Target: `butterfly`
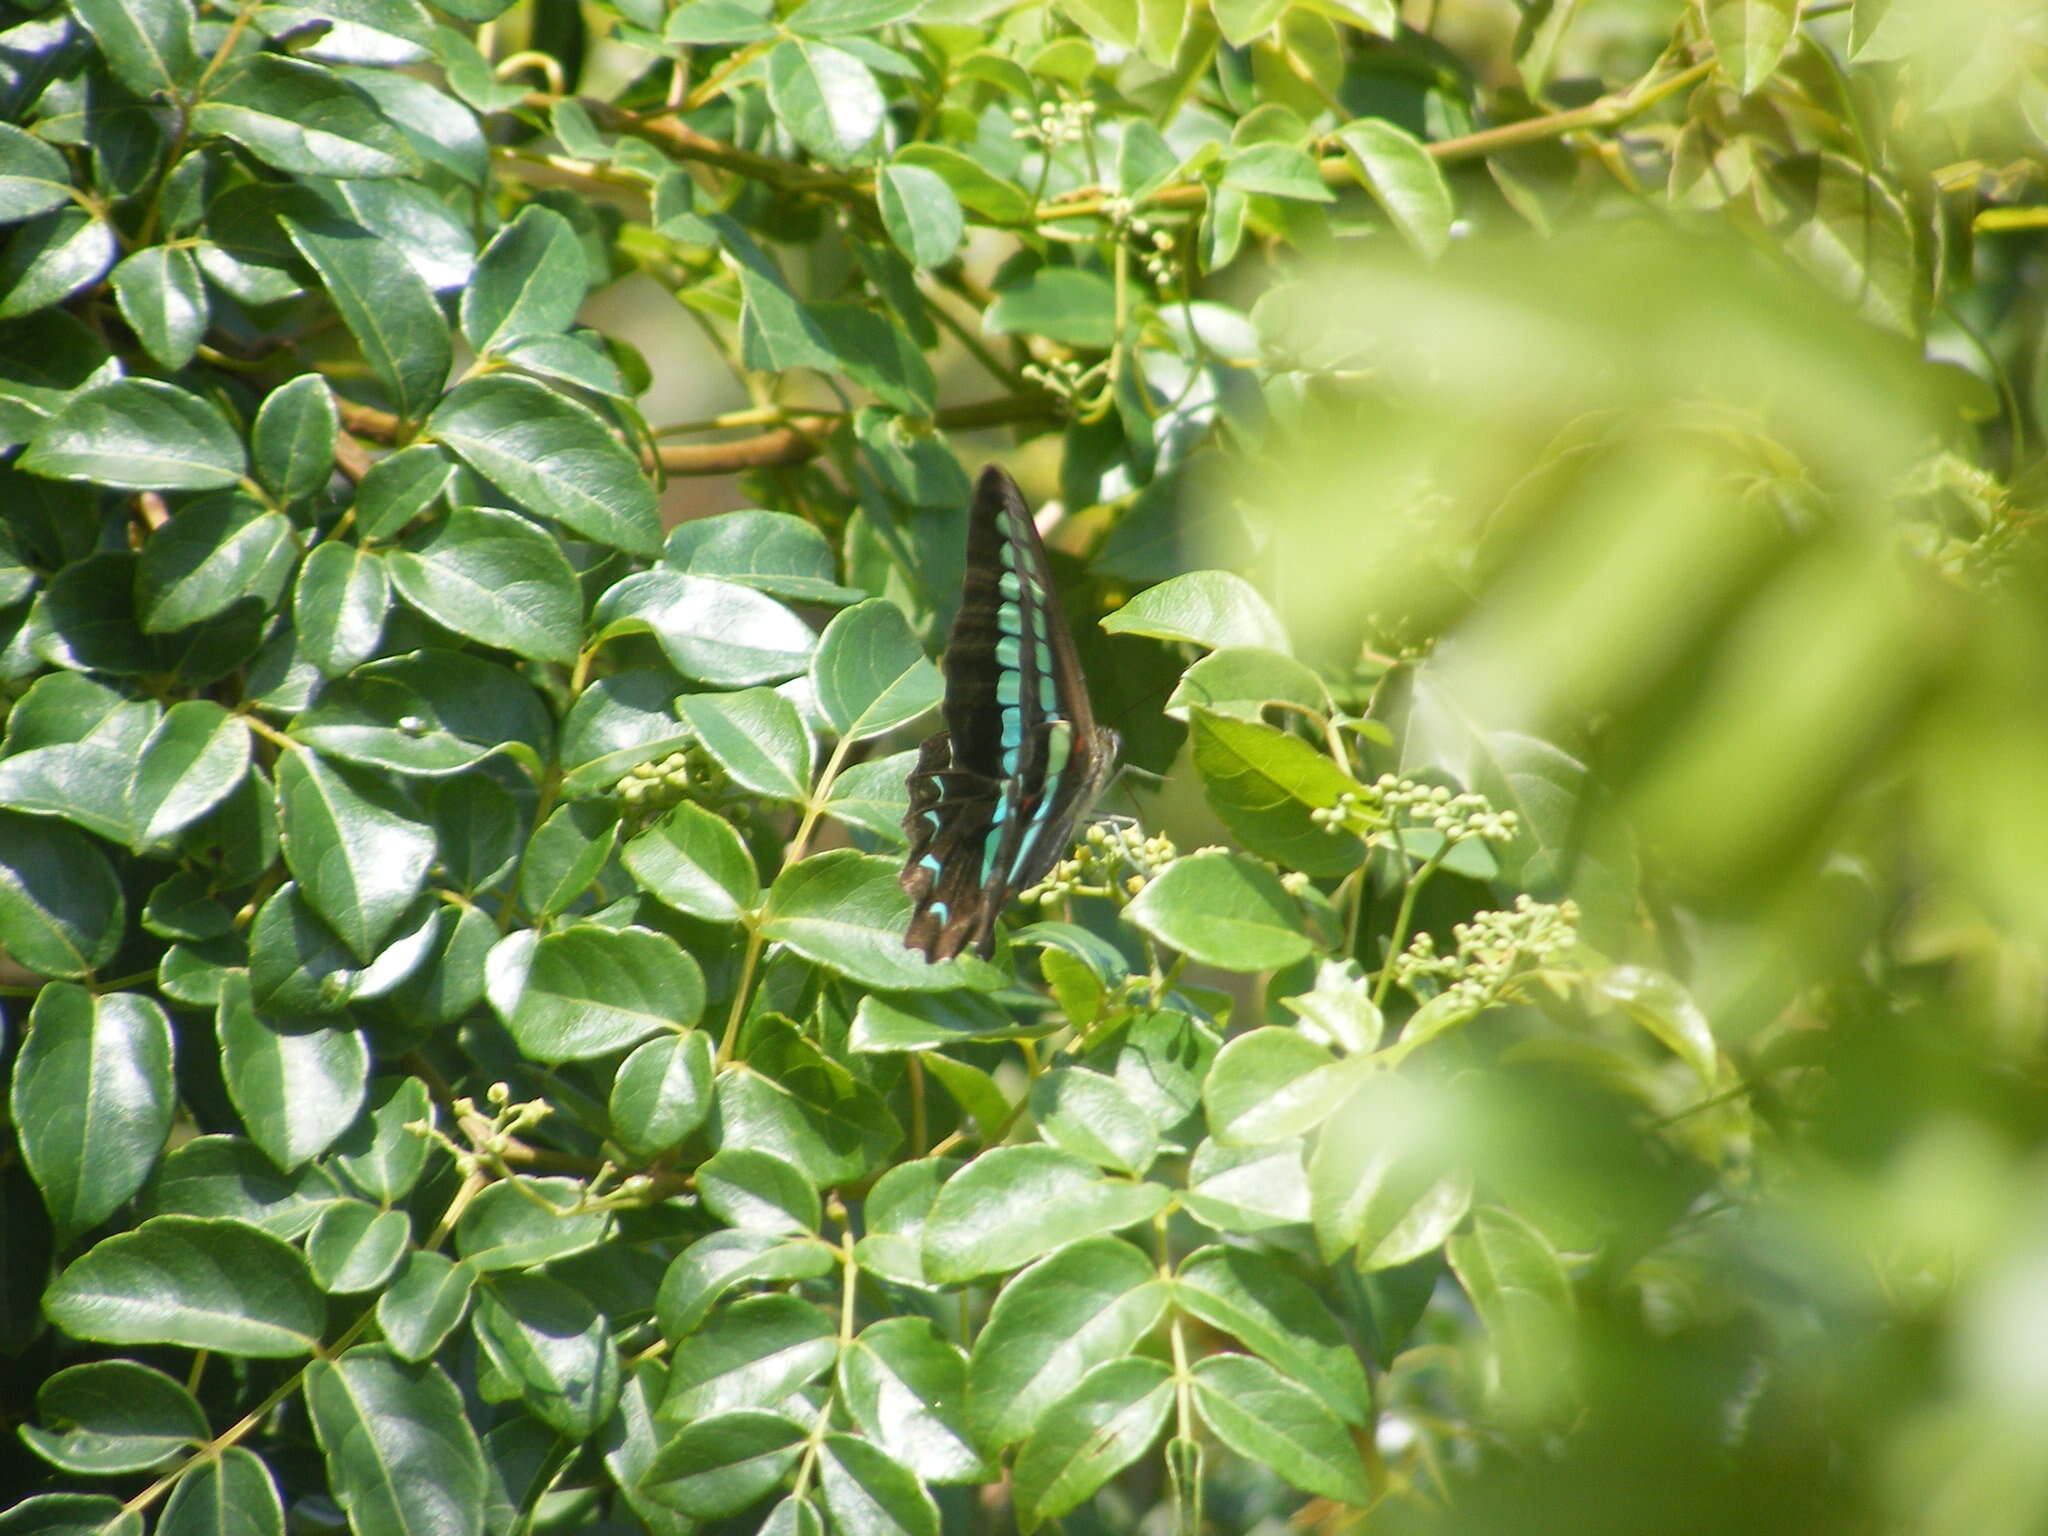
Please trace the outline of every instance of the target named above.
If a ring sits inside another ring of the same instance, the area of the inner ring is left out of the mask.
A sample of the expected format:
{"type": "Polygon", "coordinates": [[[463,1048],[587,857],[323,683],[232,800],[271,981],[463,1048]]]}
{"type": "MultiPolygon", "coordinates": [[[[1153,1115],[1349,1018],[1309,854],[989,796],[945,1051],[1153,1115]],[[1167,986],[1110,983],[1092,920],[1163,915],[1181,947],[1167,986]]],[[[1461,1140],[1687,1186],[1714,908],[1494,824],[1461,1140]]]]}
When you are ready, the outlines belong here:
{"type": "Polygon", "coordinates": [[[910,845],[899,881],[914,903],[904,943],[936,962],[972,946],[986,959],[993,951],[996,918],[1016,893],[1037,884],[1070,847],[1074,826],[1093,802],[1116,763],[1118,734],[1097,724],[1031,512],[1017,486],[999,466],[989,465],[979,479],[969,513],[963,597],[943,658],[945,727],[925,740],[908,781],[909,809],[903,823],[910,845]]]}

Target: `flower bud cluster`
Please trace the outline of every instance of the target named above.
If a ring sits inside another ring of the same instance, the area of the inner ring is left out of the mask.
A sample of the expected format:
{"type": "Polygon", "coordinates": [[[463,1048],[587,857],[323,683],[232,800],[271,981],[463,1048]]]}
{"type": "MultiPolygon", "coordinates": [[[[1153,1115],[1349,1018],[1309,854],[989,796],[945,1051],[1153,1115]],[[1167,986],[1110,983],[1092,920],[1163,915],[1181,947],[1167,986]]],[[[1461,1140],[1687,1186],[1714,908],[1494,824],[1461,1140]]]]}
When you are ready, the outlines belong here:
{"type": "Polygon", "coordinates": [[[1425,828],[1438,832],[1450,846],[1477,838],[1500,844],[1513,841],[1519,831],[1519,815],[1512,810],[1495,811],[1484,794],[1456,793],[1444,786],[1423,783],[1383,773],[1366,792],[1342,792],[1334,806],[1311,810],[1311,820],[1332,833],[1345,832],[1365,837],[1381,846],[1394,842],[1396,815],[1406,828],[1425,828]]]}
{"type": "Polygon", "coordinates": [[[1028,363],[1021,370],[1022,378],[1038,384],[1048,392],[1071,404],[1078,402],[1091,393],[1107,376],[1107,368],[1103,362],[1086,365],[1070,358],[1056,358],[1044,364],[1028,363]]]}
{"type": "Polygon", "coordinates": [[[1431,983],[1475,1011],[1499,1000],[1517,977],[1554,966],[1577,946],[1579,912],[1574,902],[1542,903],[1525,894],[1518,896],[1512,910],[1487,910],[1451,929],[1457,952],[1439,956],[1431,934],[1419,933],[1393,962],[1394,980],[1412,993],[1423,994],[1431,983]]]}
{"type": "Polygon", "coordinates": [[[685,751],[672,751],[661,759],[636,764],[616,784],[615,791],[627,811],[659,813],[686,797],[692,781],[685,751]]]}
{"type": "Polygon", "coordinates": [[[1041,103],[1035,115],[1027,108],[1014,108],[1010,115],[1016,126],[1011,134],[1014,139],[1036,142],[1048,151],[1063,144],[1083,141],[1091,132],[1097,108],[1092,100],[1041,103]]]}
{"type": "Polygon", "coordinates": [[[1040,884],[1021,894],[1022,901],[1044,903],[1074,895],[1108,896],[1120,892],[1127,897],[1134,896],[1180,854],[1173,842],[1161,834],[1148,835],[1135,822],[1092,823],[1070,857],[1058,863],[1040,884]]]}

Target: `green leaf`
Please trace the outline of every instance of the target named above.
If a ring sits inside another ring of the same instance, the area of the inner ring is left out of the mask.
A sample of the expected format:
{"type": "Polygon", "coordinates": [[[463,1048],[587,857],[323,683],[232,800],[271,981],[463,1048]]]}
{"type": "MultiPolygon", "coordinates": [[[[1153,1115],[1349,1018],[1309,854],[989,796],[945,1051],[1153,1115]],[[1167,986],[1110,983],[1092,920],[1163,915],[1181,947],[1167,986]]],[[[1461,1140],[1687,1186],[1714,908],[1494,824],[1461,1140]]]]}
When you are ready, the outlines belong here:
{"type": "Polygon", "coordinates": [[[1316,160],[1305,151],[1290,144],[1263,142],[1250,145],[1233,153],[1225,164],[1221,184],[1242,192],[1315,202],[1333,202],[1336,197],[1324,183],[1316,160]]]}
{"type": "Polygon", "coordinates": [[[326,1149],[354,1121],[364,1102],[370,1059],[362,1035],[355,1030],[322,1028],[300,1020],[272,1020],[258,1013],[250,1001],[248,983],[237,975],[225,979],[215,1024],[221,1047],[221,1071],[230,1097],[252,1139],[285,1171],[293,1170],[326,1149]]]}
{"type": "Polygon", "coordinates": [[[849,1039],[849,1048],[859,1053],[876,1054],[937,1050],[975,1042],[1042,1037],[1058,1027],[1055,1022],[1042,1020],[1023,1022],[994,1000],[981,994],[958,992],[889,995],[871,992],[860,998],[849,1039]]]}
{"type": "Polygon", "coordinates": [[[608,1103],[612,1134],[628,1152],[650,1158],[677,1146],[703,1123],[712,1103],[714,1048],[709,1036],[699,1029],[679,1034],[664,1034],[644,1042],[628,1055],[613,1080],[608,1103]]]}
{"type": "Polygon", "coordinates": [[[838,1261],[834,1247],[814,1238],[786,1239],[759,1232],[718,1231],[695,1242],[673,1262],[663,1278],[657,1300],[657,1314],[664,1337],[678,1342],[692,1335],[724,1292],[746,1282],[814,1279],[834,1271],[838,1261]]]}
{"type": "Polygon", "coordinates": [[[558,806],[534,833],[519,866],[519,898],[538,918],[552,917],[566,910],[591,886],[608,863],[616,844],[619,827],[618,807],[604,801],[584,801],[558,806]]]}
{"type": "Polygon", "coordinates": [[[403,1211],[381,1210],[365,1201],[346,1200],[333,1203],[323,1212],[307,1238],[306,1255],[316,1280],[329,1294],[356,1294],[381,1289],[403,1260],[410,1242],[410,1226],[403,1211]]]}
{"type": "Polygon", "coordinates": [[[320,376],[308,372],[268,394],[257,414],[251,438],[256,477],[281,503],[304,499],[323,489],[334,472],[334,455],[341,420],[331,390],[320,376]]]}
{"type": "Polygon", "coordinates": [[[398,534],[411,520],[423,513],[435,502],[455,471],[446,452],[433,443],[416,443],[375,462],[356,488],[354,510],[364,539],[388,539],[398,534]]]}
{"type": "Polygon", "coordinates": [[[162,1215],[100,1242],[61,1273],[44,1297],[44,1309],[53,1322],[76,1338],[119,1344],[167,1344],[258,1358],[296,1358],[316,1349],[325,1326],[325,1303],[299,1251],[274,1236],[236,1221],[162,1215]]]}
{"type": "Polygon", "coordinates": [[[856,1536],[940,1536],[939,1510],[917,1474],[872,1442],[844,1433],[825,1435],[820,1447],[821,1494],[834,1531],[856,1536]]]}
{"type": "Polygon", "coordinates": [[[329,540],[316,545],[301,563],[292,598],[292,619],[300,653],[329,677],[341,677],[377,653],[391,606],[391,578],[383,558],[352,543],[329,540]]]}
{"type": "Polygon", "coordinates": [[[1233,47],[1242,48],[1257,40],[1271,28],[1286,8],[1286,0],[1224,0],[1213,7],[1216,23],[1224,38],[1233,47]]]}
{"type": "Polygon", "coordinates": [[[236,431],[209,402],[169,384],[147,379],[122,379],[75,394],[43,427],[19,463],[29,473],[126,489],[203,490],[233,485],[246,470],[243,448],[236,431]]]}
{"type": "Polygon", "coordinates": [[[421,891],[438,846],[432,829],[388,781],[343,769],[308,751],[284,753],[277,766],[277,791],[286,862],[310,906],[335,930],[357,960],[367,962],[421,891]]]}
{"type": "Polygon", "coordinates": [[[1267,600],[1242,577],[1224,571],[1202,571],[1172,578],[1142,592],[1102,620],[1106,632],[1145,635],[1164,640],[1190,643],[1217,650],[1227,647],[1256,647],[1286,653],[1289,647],[1285,631],[1267,600]]]}
{"type": "Polygon", "coordinates": [[[1349,1423],[1362,1426],[1371,1423],[1372,1399],[1367,1376],[1343,1329],[1316,1291],[1273,1259],[1249,1249],[1218,1246],[1202,1249],[1184,1261],[1173,1285],[1174,1303],[1212,1326],[1232,1335],[1263,1359],[1314,1389],[1320,1401],[1349,1423]]]}
{"type": "Polygon", "coordinates": [[[137,565],[134,586],[137,612],[145,634],[170,634],[252,603],[266,612],[276,603],[291,575],[298,556],[297,532],[284,514],[266,510],[257,499],[239,490],[204,496],[187,503],[145,543],[137,565]]]}
{"type": "Polygon", "coordinates": [[[195,136],[218,134],[235,140],[263,163],[290,174],[339,178],[400,176],[416,170],[418,161],[403,134],[383,117],[369,96],[328,69],[273,53],[251,53],[242,68],[209,94],[193,111],[190,128],[195,136]]]}
{"type": "Polygon", "coordinates": [[[898,163],[884,167],[878,178],[877,197],[885,229],[898,249],[918,268],[938,268],[950,260],[964,238],[965,222],[960,202],[946,180],[935,171],[914,164],[898,163]]]}
{"type": "Polygon", "coordinates": [[[667,538],[662,563],[686,574],[719,578],[787,600],[840,606],[861,600],[862,591],[837,582],[838,561],[824,535],[802,519],[785,513],[743,509],[681,523],[667,538]]]}
{"type": "Polygon", "coordinates": [[[656,1419],[662,1429],[681,1428],[696,1420],[738,1410],[768,1408],[781,1403],[829,1370],[840,1353],[834,1320],[818,1307],[793,1295],[767,1295],[740,1300],[722,1309],[678,1348],[656,1419]]]}
{"type": "Polygon", "coordinates": [[[456,1247],[469,1270],[486,1273],[527,1269],[594,1248],[611,1234],[612,1220],[604,1211],[577,1210],[587,1191],[572,1178],[518,1178],[494,1181],[461,1213],[456,1230],[456,1247]]]}
{"type": "Polygon", "coordinates": [[[58,150],[13,124],[0,124],[0,222],[17,222],[66,205],[71,201],[71,180],[65,160],[58,150]]]}
{"type": "Polygon", "coordinates": [[[776,117],[808,151],[833,164],[845,164],[872,140],[882,123],[886,103],[869,67],[840,48],[812,41],[789,37],[772,48],[766,62],[767,97],[776,117]]]}
{"type": "Polygon", "coordinates": [[[1128,50],[1134,48],[1139,38],[1139,0],[1062,0],[1060,8],[1092,38],[1116,48],[1128,50]]]}
{"type": "Polygon", "coordinates": [[[1111,1077],[1080,1067],[1065,1067],[1043,1073],[1032,1083],[1029,1102],[1040,1131],[1051,1145],[1105,1169],[1134,1176],[1143,1175],[1159,1152],[1159,1136],[1153,1122],[1111,1077]]]}
{"type": "Polygon", "coordinates": [[[1711,1089],[1719,1077],[1717,1050],[1706,1014],[1682,984],[1666,973],[1638,966],[1617,966],[1598,974],[1594,989],[1597,996],[1620,1006],[1625,1013],[1686,1063],[1698,1077],[1703,1088],[1711,1089]]]}
{"type": "Polygon", "coordinates": [[[700,744],[738,786],[776,800],[801,802],[809,796],[815,744],[794,704],[774,690],[755,688],[727,694],[690,694],[677,700],[677,710],[700,744]]]}
{"type": "Polygon", "coordinates": [[[327,1204],[343,1195],[324,1168],[309,1165],[295,1177],[285,1177],[253,1143],[240,1137],[212,1135],[186,1142],[167,1155],[143,1202],[147,1214],[232,1218],[289,1240],[307,1232],[327,1204]]]}
{"type": "Polygon", "coordinates": [[[191,360],[210,322],[210,306],[197,263],[189,249],[156,245],[133,253],[113,268],[111,282],[122,316],[136,333],[149,355],[166,370],[175,372],[191,360]]]}
{"type": "Polygon", "coordinates": [[[529,931],[512,935],[494,950],[489,967],[489,996],[494,1009],[527,1056],[544,1063],[577,1060],[621,1050],[662,1030],[684,1030],[698,1020],[705,998],[704,982],[695,961],[668,937],[642,928],[611,929],[585,924],[556,930],[538,939],[529,931]]]}
{"type": "Polygon", "coordinates": [[[1142,1358],[1107,1361],[1093,1370],[1043,1418],[1020,1450],[1013,1475],[1019,1518],[1026,1529],[1070,1512],[1153,1445],[1173,1405],[1172,1371],[1159,1361],[1142,1358]]]}
{"type": "Polygon", "coordinates": [[[625,845],[621,860],[638,883],[663,903],[693,917],[712,922],[733,923],[756,906],[761,892],[753,856],[731,822],[695,804],[683,802],[625,845]]]}
{"type": "Polygon", "coordinates": [[[841,822],[864,829],[886,843],[900,847],[905,841],[901,825],[908,808],[906,780],[915,763],[917,752],[909,750],[855,765],[842,771],[831,783],[826,810],[841,822]]]}
{"type": "Polygon", "coordinates": [[[318,704],[293,722],[293,736],[323,755],[405,774],[434,776],[460,774],[501,749],[536,771],[549,750],[550,716],[529,683],[507,669],[476,656],[443,649],[423,649],[372,663],[322,690],[318,704]]]}
{"type": "Polygon", "coordinates": [[[1288,702],[1325,715],[1332,709],[1328,690],[1313,671],[1284,653],[1257,647],[1227,647],[1202,658],[1184,671],[1163,712],[1184,721],[1195,707],[1246,721],[1261,721],[1267,705],[1288,702]]]}
{"type": "Polygon", "coordinates": [[[121,1501],[106,1495],[56,1493],[31,1495],[0,1515],[7,1536],[143,1536],[144,1527],[142,1513],[125,1508],[121,1501]]]}
{"type": "Polygon", "coordinates": [[[698,1165],[696,1175],[699,1197],[706,1209],[730,1227],[793,1234],[816,1231],[822,1218],[819,1194],[802,1170],[786,1159],[756,1148],[728,1146],[698,1165]]]}
{"type": "Polygon", "coordinates": [[[1356,962],[1348,959],[1340,962],[1325,960],[1318,966],[1316,983],[1310,991],[1281,999],[1282,1005],[1302,1019],[1308,1033],[1322,1043],[1349,1054],[1361,1054],[1376,1049],[1385,1026],[1381,1011],[1372,999],[1370,987],[1356,962]]]}
{"type": "Polygon", "coordinates": [[[1869,322],[1908,336],[1918,336],[1923,324],[1922,284],[1910,216],[1895,191],[1849,158],[1829,154],[1787,156],[1771,165],[1759,201],[1785,253],[1869,322]]]}
{"type": "Polygon", "coordinates": [[[72,0],[71,8],[101,48],[117,79],[138,95],[147,98],[159,92],[175,92],[190,83],[198,68],[193,36],[193,10],[186,0],[72,0]]]}
{"type": "Polygon", "coordinates": [[[60,1470],[88,1477],[152,1470],[174,1455],[211,1438],[205,1412],[184,1386],[156,1369],[129,1360],[104,1360],[68,1367],[44,1379],[36,1394],[36,1415],[47,1426],[23,1425],[19,1432],[31,1449],[60,1470]]]}
{"type": "Polygon", "coordinates": [[[924,1270],[935,1283],[946,1284],[1016,1269],[1077,1239],[1112,1232],[1152,1217],[1170,1197],[1164,1186],[1106,1178],[1083,1160],[1048,1145],[1001,1146],[975,1159],[942,1189],[924,1230],[924,1270]]]}
{"type": "Polygon", "coordinates": [[[256,1454],[242,1446],[231,1446],[184,1471],[155,1527],[156,1536],[219,1536],[232,1530],[238,1536],[285,1536],[285,1512],[270,1471],[256,1454]]]}
{"type": "Polygon", "coordinates": [[[159,845],[215,809],[243,784],[252,759],[252,743],[247,724],[208,699],[186,699],[172,706],[142,748],[129,789],[129,812],[138,848],[159,845]]]}
{"type": "Polygon", "coordinates": [[[519,1386],[523,1403],[536,1417],[574,1441],[586,1440],[595,1434],[616,1407],[620,1385],[620,1364],[609,1321],[581,1292],[545,1274],[504,1272],[492,1276],[481,1289],[470,1325],[495,1366],[519,1386]]]}
{"type": "Polygon", "coordinates": [[[68,982],[52,982],[43,987],[28,1015],[28,1030],[13,1070],[9,1107],[22,1153],[62,1245],[95,1226],[139,1191],[163,1149],[175,1105],[172,1038],[168,1018],[156,1002],[135,992],[94,995],[68,982]]]}
{"type": "Polygon", "coordinates": [[[1342,1504],[1363,1507],[1374,1502],[1374,1489],[1350,1432],[1314,1393],[1282,1375],[1266,1362],[1243,1355],[1213,1355],[1196,1363],[1193,1372],[1195,1403],[1204,1421],[1225,1445],[1307,1491],[1342,1504]]]}
{"type": "Polygon", "coordinates": [[[422,1361],[431,1358],[468,1313],[476,1272],[470,1264],[454,1262],[439,1253],[417,1250],[410,1254],[395,1281],[379,1296],[376,1308],[377,1323],[390,1347],[405,1360],[422,1361]]]}
{"type": "Polygon", "coordinates": [[[934,965],[902,945],[910,909],[891,861],[843,849],[808,858],[783,870],[769,891],[759,931],[767,939],[785,944],[799,955],[868,987],[918,992],[965,985],[988,991],[996,976],[986,964],[967,956],[934,965]]]}
{"type": "Polygon", "coordinates": [[[1312,1219],[1319,1249],[1327,1262],[1354,1248],[1360,1269],[1369,1271],[1407,1263],[1438,1248],[1464,1216],[1473,1195],[1470,1175],[1452,1166],[1449,1112],[1424,1086],[1401,1075],[1381,1071],[1366,1077],[1322,1129],[1309,1166],[1312,1219]]]}
{"type": "Polygon", "coordinates": [[[1456,205],[1440,167],[1420,140],[1383,118],[1367,118],[1345,125],[1336,134],[1356,175],[1404,237],[1424,258],[1435,259],[1447,248],[1456,205]]]}
{"type": "Polygon", "coordinates": [[[1707,31],[1721,69],[1744,97],[1754,92],[1771,77],[1796,32],[1799,19],[1798,0],[1705,0],[1707,31]]]}
{"type": "Polygon", "coordinates": [[[779,1486],[796,1461],[809,1435],[806,1427],[792,1419],[760,1410],[741,1410],[694,1421],[663,1446],[643,1478],[642,1490],[656,1501],[699,1519],[716,1519],[740,1512],[779,1486]]]}
{"type": "Polygon", "coordinates": [[[1124,909],[1123,918],[1162,943],[1198,961],[1232,971],[1274,970],[1306,957],[1315,947],[1302,929],[1305,920],[1298,905],[1264,866],[1237,855],[1209,852],[1181,858],[1154,880],[1124,909]]]}
{"type": "Polygon", "coordinates": [[[1316,876],[1342,876],[1355,869],[1365,856],[1365,844],[1352,832],[1318,823],[1311,812],[1335,810],[1343,796],[1363,797],[1363,788],[1323,753],[1296,736],[1255,721],[1239,720],[1197,709],[1190,713],[1192,756],[1209,803],[1246,849],[1296,870],[1316,876]]]}
{"type": "Polygon", "coordinates": [[[570,664],[575,660],[581,619],[581,596],[574,572],[556,540],[516,514],[485,508],[462,508],[435,522],[387,559],[390,576],[400,596],[442,626],[464,637],[535,660],[570,664]]]}
{"type": "Polygon", "coordinates": [[[826,626],[809,667],[814,694],[825,719],[845,741],[864,739],[915,719],[938,703],[943,689],[938,673],[923,653],[899,607],[885,599],[873,599],[842,611],[826,626]]]}
{"type": "Polygon", "coordinates": [[[405,421],[418,420],[439,397],[452,365],[452,347],[445,319],[430,289],[398,248],[352,225],[306,225],[292,218],[279,219],[291,242],[316,272],[368,364],[390,394],[394,408],[405,421]]]}
{"type": "Polygon", "coordinates": [[[924,7],[926,0],[806,0],[788,18],[786,24],[791,31],[803,36],[826,36],[842,33],[863,33],[915,17],[924,7]]]}
{"type": "Polygon", "coordinates": [[[333,1165],[351,1185],[382,1205],[391,1206],[409,1194],[425,1169],[428,1143],[422,1135],[407,1129],[409,1123],[429,1122],[432,1111],[426,1085],[416,1077],[378,1077],[371,1085],[368,1110],[336,1144],[333,1165]]]}
{"type": "Polygon", "coordinates": [[[482,1451],[459,1392],[435,1365],[404,1363],[379,1346],[358,1346],[334,1360],[317,1360],[307,1368],[303,1391],[312,1425],[325,1457],[328,1489],[360,1536],[483,1536],[486,1475],[482,1451]]]}
{"type": "Polygon", "coordinates": [[[901,1316],[883,1319],[865,1329],[839,1357],[837,1383],[840,1398],[864,1434],[891,1457],[923,1479],[940,1484],[987,1481],[995,1469],[976,1447],[964,1423],[968,1362],[958,1347],[939,1337],[928,1318],[901,1316]]]}
{"type": "Polygon", "coordinates": [[[634,457],[592,412],[538,382],[502,373],[471,379],[450,393],[428,420],[425,431],[514,498],[528,512],[556,521],[568,530],[633,555],[652,557],[660,551],[660,537],[653,492],[634,457]]]}
{"type": "Polygon", "coordinates": [[[1199,1221],[1220,1231],[1238,1233],[1262,1232],[1273,1227],[1308,1222],[1310,1206],[1301,1142],[1294,1140],[1237,1149],[1210,1138],[1202,1140],[1189,1163],[1187,1187],[1182,1198],[1186,1210],[1199,1221]]]}
{"type": "Polygon", "coordinates": [[[746,1049],[745,1070],[720,1073],[715,1090],[716,1139],[721,1146],[766,1150],[800,1167],[819,1189],[873,1175],[904,1135],[881,1096],[785,1022],[770,1017],[755,1025],[746,1049]]]}
{"type": "Polygon", "coordinates": [[[997,334],[1037,335],[1068,346],[1099,350],[1109,349],[1116,337],[1115,289],[1109,277],[1093,270],[1071,267],[1041,267],[1016,283],[1002,287],[983,316],[983,328],[997,334]]]}
{"type": "Polygon", "coordinates": [[[943,179],[963,206],[995,224],[1018,224],[1029,217],[1032,199],[1019,184],[998,175],[958,148],[941,143],[915,142],[902,146],[892,162],[898,166],[914,166],[932,171],[943,179]]]}
{"type": "Polygon", "coordinates": [[[116,873],[96,843],[67,826],[0,811],[0,945],[17,964],[46,977],[82,978],[112,959],[123,937],[125,904],[116,873]]]}
{"type": "Polygon", "coordinates": [[[771,6],[747,3],[743,0],[686,0],[669,11],[662,33],[665,41],[690,45],[744,44],[763,40],[774,35],[775,27],[771,6]]]}
{"type": "Polygon", "coordinates": [[[530,203],[490,241],[461,295],[461,322],[464,336],[479,354],[502,350],[523,337],[565,333],[574,322],[589,285],[580,237],[564,217],[539,203],[530,203]]]}
{"type": "Polygon", "coordinates": [[[1447,1241],[1445,1255],[1485,1326],[1493,1352],[1495,1382],[1501,1391],[1529,1408],[1541,1410],[1564,1402],[1572,1371],[1570,1328],[1575,1308],[1570,1280],[1556,1251],[1541,1231],[1508,1209],[1483,1204],[1472,1211],[1470,1228],[1447,1241]]]}
{"type": "Polygon", "coordinates": [[[1292,1139],[1318,1126],[1352,1090],[1358,1069],[1339,1065],[1328,1049],[1297,1030],[1271,1027],[1243,1033],[1226,1043],[1218,1053],[1203,1085],[1204,1104],[1212,1133],[1225,1145],[1258,1145],[1292,1139]]]}

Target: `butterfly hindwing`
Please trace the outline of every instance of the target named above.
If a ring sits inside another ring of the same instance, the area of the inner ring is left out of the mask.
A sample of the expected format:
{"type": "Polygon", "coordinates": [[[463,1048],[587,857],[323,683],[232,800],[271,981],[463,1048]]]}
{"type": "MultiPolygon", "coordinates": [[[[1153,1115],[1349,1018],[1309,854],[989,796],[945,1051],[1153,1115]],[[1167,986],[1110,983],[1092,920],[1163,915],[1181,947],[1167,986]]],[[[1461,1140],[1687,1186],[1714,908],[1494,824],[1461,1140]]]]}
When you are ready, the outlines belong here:
{"type": "Polygon", "coordinates": [[[1095,725],[1085,685],[1030,512],[1015,484],[992,465],[982,474],[969,515],[965,588],[945,654],[945,729],[927,740],[909,780],[910,810],[904,823],[911,845],[901,879],[915,906],[905,943],[937,961],[971,945],[986,957],[993,949],[995,919],[1014,894],[1038,882],[1065,851],[1074,824],[1090,805],[1115,759],[1116,737],[1095,725]]]}

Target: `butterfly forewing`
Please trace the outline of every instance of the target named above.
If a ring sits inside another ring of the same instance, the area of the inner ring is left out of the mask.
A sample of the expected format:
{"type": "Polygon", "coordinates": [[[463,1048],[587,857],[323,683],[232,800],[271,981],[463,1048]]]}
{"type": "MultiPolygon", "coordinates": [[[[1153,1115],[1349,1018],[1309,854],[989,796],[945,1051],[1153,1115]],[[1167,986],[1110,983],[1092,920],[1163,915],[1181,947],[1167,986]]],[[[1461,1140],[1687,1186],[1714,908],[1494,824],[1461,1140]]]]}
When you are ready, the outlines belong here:
{"type": "Polygon", "coordinates": [[[1074,822],[1087,810],[1115,758],[1115,735],[1097,727],[1036,528],[1019,490],[1003,471],[991,465],[982,475],[970,510],[964,595],[945,653],[945,729],[927,740],[909,780],[910,810],[904,824],[911,843],[901,882],[915,904],[905,943],[936,961],[972,945],[986,957],[993,949],[995,919],[1013,895],[1040,880],[1066,849],[1074,822]]]}

